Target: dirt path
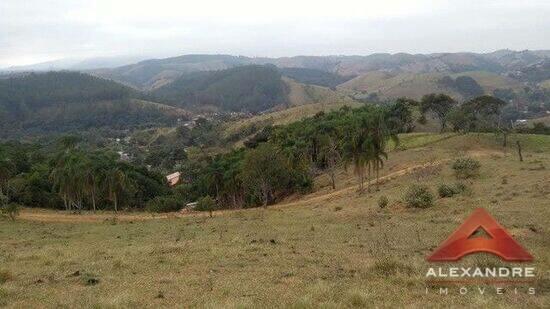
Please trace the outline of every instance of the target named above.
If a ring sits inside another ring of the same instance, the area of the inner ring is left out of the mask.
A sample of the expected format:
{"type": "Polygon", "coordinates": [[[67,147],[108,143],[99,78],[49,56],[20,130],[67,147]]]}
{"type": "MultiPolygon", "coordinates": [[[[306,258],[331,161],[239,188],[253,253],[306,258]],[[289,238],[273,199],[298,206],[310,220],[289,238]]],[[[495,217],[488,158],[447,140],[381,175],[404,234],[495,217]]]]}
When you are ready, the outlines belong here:
{"type": "MultiPolygon", "coordinates": [[[[292,201],[292,202],[276,204],[269,208],[283,208],[300,205],[307,204],[314,202],[321,202],[353,192],[359,190],[359,185],[352,185],[347,187],[320,195],[316,196],[311,196],[316,194],[312,193],[308,199],[308,195],[304,198],[297,201],[292,201]]],[[[379,182],[383,183],[398,177],[406,175],[414,172],[418,170],[425,169],[431,167],[437,166],[441,164],[450,160],[451,159],[446,159],[427,163],[415,165],[407,168],[402,169],[379,178],[379,182]]],[[[371,185],[375,184],[374,180],[364,184],[366,185],[371,185]]]]}
{"type": "MultiPolygon", "coordinates": [[[[121,212],[117,214],[113,212],[104,212],[92,213],[88,211],[78,214],[61,211],[55,211],[40,209],[25,209],[20,213],[19,218],[25,220],[43,222],[77,223],[82,222],[106,222],[114,220],[129,222],[130,221],[138,221],[187,217],[203,217],[209,215],[205,212],[170,213],[166,214],[149,214],[144,212],[138,213],[125,213],[121,212]]],[[[314,203],[320,203],[358,190],[359,185],[351,185],[334,191],[326,192],[316,192],[302,197],[296,201],[281,202],[281,203],[269,206],[269,209],[279,209],[314,203]]],[[[442,159],[431,162],[411,166],[388,174],[379,178],[379,182],[384,182],[412,173],[416,171],[440,165],[452,159],[442,159]]],[[[485,157],[495,155],[502,155],[501,152],[489,150],[478,150],[476,151],[469,151],[468,155],[474,157],[485,157]]],[[[233,209],[215,211],[215,215],[223,215],[233,213],[233,209]]],[[[374,184],[373,180],[368,184],[374,184]]]]}

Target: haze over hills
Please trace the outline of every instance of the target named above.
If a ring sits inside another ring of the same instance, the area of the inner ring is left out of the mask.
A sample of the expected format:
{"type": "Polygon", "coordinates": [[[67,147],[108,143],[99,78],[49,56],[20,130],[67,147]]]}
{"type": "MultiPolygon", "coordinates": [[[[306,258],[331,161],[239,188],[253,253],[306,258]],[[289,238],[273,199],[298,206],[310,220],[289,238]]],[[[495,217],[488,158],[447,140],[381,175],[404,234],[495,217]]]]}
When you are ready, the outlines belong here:
{"type": "Polygon", "coordinates": [[[86,58],[62,59],[38,63],[29,65],[13,66],[5,68],[0,68],[0,71],[9,72],[41,71],[77,70],[91,70],[103,68],[112,68],[131,64],[145,59],[148,57],[136,56],[116,56],[112,57],[100,57],[86,58]]]}
{"type": "Polygon", "coordinates": [[[91,72],[102,77],[109,78],[142,89],[153,89],[169,83],[181,75],[198,71],[221,70],[240,65],[255,64],[273,64],[280,68],[300,68],[318,70],[337,74],[341,76],[356,76],[375,71],[381,71],[393,73],[457,73],[471,71],[484,71],[499,74],[510,75],[521,80],[538,81],[549,79],[543,73],[533,74],[533,71],[544,71],[550,60],[550,51],[545,50],[537,51],[522,51],[500,50],[492,53],[455,53],[409,54],[404,53],[390,54],[374,54],[366,56],[304,56],[273,58],[254,58],[241,56],[221,55],[187,55],[163,59],[148,60],[116,68],[98,70],[91,72]]]}

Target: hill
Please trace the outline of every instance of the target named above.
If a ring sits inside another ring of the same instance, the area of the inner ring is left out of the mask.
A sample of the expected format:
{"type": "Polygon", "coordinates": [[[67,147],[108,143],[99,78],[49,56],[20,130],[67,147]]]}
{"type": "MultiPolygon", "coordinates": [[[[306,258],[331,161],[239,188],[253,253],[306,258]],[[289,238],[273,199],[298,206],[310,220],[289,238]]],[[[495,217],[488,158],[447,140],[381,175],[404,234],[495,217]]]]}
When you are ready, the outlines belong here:
{"type": "Polygon", "coordinates": [[[272,64],[282,69],[284,75],[302,82],[332,87],[340,80],[374,71],[381,71],[395,73],[412,73],[416,74],[431,73],[442,73],[451,74],[472,71],[483,71],[499,74],[505,74],[523,81],[537,82],[548,78],[545,69],[550,57],[550,51],[521,51],[501,50],[490,53],[455,53],[411,54],[403,53],[389,54],[381,53],[364,56],[303,56],[272,58],[259,57],[255,58],[239,56],[221,55],[187,55],[163,59],[154,59],[116,68],[96,70],[91,72],[96,75],[115,80],[134,87],[146,90],[154,89],[167,84],[181,76],[193,72],[202,71],[221,70],[237,66],[255,64],[263,65],[272,64]]]}
{"type": "Polygon", "coordinates": [[[198,72],[185,75],[166,85],[154,90],[151,95],[162,102],[175,106],[198,109],[203,109],[213,107],[223,111],[246,112],[261,112],[288,103],[286,86],[282,80],[281,75],[276,68],[268,66],[251,65],[237,67],[220,71],[198,72]]]}
{"type": "Polygon", "coordinates": [[[111,79],[136,88],[147,90],[152,90],[158,88],[171,82],[185,74],[202,71],[207,71],[224,70],[239,65],[243,65],[248,63],[247,58],[227,55],[186,55],[182,56],[162,59],[154,59],[142,61],[134,64],[119,67],[112,69],[107,69],[95,70],[90,73],[105,78],[111,79]]]}
{"type": "Polygon", "coordinates": [[[49,72],[38,74],[27,74],[0,80],[0,121],[3,137],[15,134],[37,134],[49,132],[62,132],[102,127],[125,129],[135,126],[145,126],[160,123],[174,123],[179,118],[186,116],[186,112],[165,107],[145,101],[135,100],[142,95],[130,88],[111,81],[99,78],[86,74],[74,72],[49,72]]]}
{"type": "Polygon", "coordinates": [[[282,68],[281,71],[282,75],[295,80],[301,83],[315,85],[332,88],[354,77],[352,76],[342,76],[337,74],[315,69],[299,68],[282,68]]]}
{"type": "Polygon", "coordinates": [[[485,71],[472,71],[453,74],[437,73],[392,73],[381,71],[373,71],[359,76],[340,85],[339,89],[346,89],[366,94],[374,94],[381,99],[392,99],[400,97],[407,97],[416,99],[420,99],[423,95],[431,93],[445,93],[453,97],[458,100],[462,100],[483,94],[493,94],[494,90],[499,89],[507,89],[518,92],[522,90],[522,84],[518,81],[508,77],[485,71]]]}
{"type": "MultiPolygon", "coordinates": [[[[467,295],[460,295],[458,286],[449,286],[449,295],[438,295],[439,286],[426,281],[427,256],[445,239],[478,207],[484,207],[536,259],[528,265],[545,270],[550,266],[548,210],[547,204],[550,189],[547,185],[550,143],[548,137],[532,135],[514,135],[525,147],[526,161],[519,162],[512,147],[504,151],[491,134],[478,134],[450,136],[412,134],[404,136],[402,148],[391,152],[381,174],[382,180],[378,190],[360,194],[356,191],[356,180],[351,170],[339,169],[337,187],[332,191],[324,174],[316,178],[314,193],[297,195],[266,209],[244,209],[215,212],[213,219],[202,213],[158,215],[154,217],[143,213],[118,214],[117,219],[109,212],[80,215],[38,210],[24,210],[19,221],[1,221],[0,230],[4,241],[0,243],[4,259],[1,268],[4,282],[1,288],[3,305],[14,307],[33,307],[45,305],[71,307],[172,307],[181,305],[215,307],[294,307],[307,308],[330,307],[402,307],[423,308],[427,302],[436,307],[454,306],[469,307],[483,306],[544,308],[549,301],[550,280],[545,272],[539,273],[529,285],[537,289],[536,295],[528,295],[522,283],[515,294],[513,287],[498,295],[493,285],[483,286],[486,295],[480,296],[476,286],[469,287],[467,295]],[[403,201],[404,191],[413,183],[423,183],[435,194],[440,183],[453,184],[457,181],[451,167],[453,160],[467,154],[481,163],[480,176],[466,181],[467,191],[456,196],[435,199],[434,206],[424,209],[408,208],[403,201]],[[377,202],[382,195],[390,200],[385,208],[380,208],[377,202]]],[[[473,254],[461,259],[462,267],[510,267],[492,254],[473,254]]]]}
{"type": "Polygon", "coordinates": [[[347,89],[361,92],[365,94],[374,94],[380,99],[388,99],[402,97],[407,97],[419,100],[423,95],[431,93],[445,93],[461,100],[462,94],[451,86],[442,82],[445,75],[441,73],[425,73],[421,74],[407,73],[394,74],[375,71],[362,75],[347,82],[339,86],[342,89],[347,89]]]}

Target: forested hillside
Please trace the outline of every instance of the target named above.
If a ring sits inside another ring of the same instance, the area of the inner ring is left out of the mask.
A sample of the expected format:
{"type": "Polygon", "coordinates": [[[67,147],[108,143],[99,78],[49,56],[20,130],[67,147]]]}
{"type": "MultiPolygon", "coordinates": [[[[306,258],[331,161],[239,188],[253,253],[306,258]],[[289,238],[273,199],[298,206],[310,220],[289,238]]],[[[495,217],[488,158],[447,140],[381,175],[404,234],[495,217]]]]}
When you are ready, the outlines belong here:
{"type": "Polygon", "coordinates": [[[146,126],[147,124],[174,123],[180,115],[169,112],[156,106],[136,102],[134,98],[142,96],[139,92],[127,87],[111,81],[76,72],[50,72],[38,74],[29,74],[0,80],[0,122],[1,136],[5,137],[12,134],[58,132],[77,130],[85,130],[90,128],[107,127],[123,129],[134,126],[146,126]]]}
{"type": "Polygon", "coordinates": [[[104,69],[92,71],[96,75],[107,78],[138,88],[145,90],[151,90],[160,87],[173,81],[182,75],[194,72],[220,70],[227,69],[239,65],[247,64],[247,58],[228,55],[185,55],[183,56],[174,57],[163,59],[154,59],[142,61],[134,64],[119,67],[112,69],[104,69]]]}
{"type": "Polygon", "coordinates": [[[281,78],[281,74],[275,67],[252,65],[237,67],[221,71],[201,72],[185,75],[171,83],[153,91],[152,96],[159,101],[171,105],[189,108],[197,108],[214,107],[221,110],[244,112],[261,112],[279,105],[287,105],[287,89],[281,78]]]}
{"type": "Polygon", "coordinates": [[[316,69],[298,68],[280,68],[283,75],[304,84],[309,84],[327,87],[334,87],[347,81],[355,76],[342,76],[337,74],[324,71],[316,69]]]}

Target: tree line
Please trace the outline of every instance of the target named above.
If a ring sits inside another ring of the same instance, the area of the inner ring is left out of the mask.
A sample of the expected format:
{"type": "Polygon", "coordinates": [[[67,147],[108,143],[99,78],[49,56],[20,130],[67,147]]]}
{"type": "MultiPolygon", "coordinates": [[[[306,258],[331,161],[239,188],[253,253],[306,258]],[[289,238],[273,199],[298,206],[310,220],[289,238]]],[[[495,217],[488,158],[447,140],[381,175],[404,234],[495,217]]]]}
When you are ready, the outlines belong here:
{"type": "Polygon", "coordinates": [[[387,106],[367,106],[357,109],[344,108],[330,113],[319,113],[314,117],[289,125],[266,128],[248,141],[244,147],[215,155],[200,151],[189,156],[185,154],[181,170],[183,175],[182,184],[170,190],[163,176],[143,164],[121,161],[118,154],[100,147],[92,147],[75,136],[66,136],[51,144],[31,144],[15,142],[0,144],[0,185],[2,195],[12,202],[31,207],[41,207],[63,209],[71,211],[109,209],[117,211],[121,209],[151,209],[157,211],[177,210],[187,204],[210,196],[219,207],[241,207],[266,206],[289,194],[296,192],[306,192],[312,188],[313,178],[320,173],[326,173],[331,176],[333,187],[336,186],[334,174],[338,166],[352,166],[362,188],[371,175],[377,175],[387,155],[385,151],[388,139],[396,139],[398,133],[410,129],[412,119],[408,108],[403,108],[405,101],[387,106]]]}
{"type": "Polygon", "coordinates": [[[182,141],[175,149],[154,148],[143,160],[121,161],[118,154],[100,146],[94,146],[73,136],[61,138],[55,143],[32,144],[13,142],[0,144],[0,189],[2,200],[32,207],[44,207],[79,211],[85,209],[148,209],[154,211],[175,211],[190,202],[207,201],[199,204],[199,209],[208,205],[227,208],[266,206],[294,193],[311,191],[314,177],[326,174],[334,190],[338,186],[336,172],[341,168],[351,168],[356,177],[361,192],[377,184],[378,175],[388,156],[388,142],[398,143],[398,134],[412,131],[418,121],[430,115],[438,120],[441,131],[450,130],[465,132],[494,132],[503,135],[503,144],[513,128],[512,124],[518,115],[511,106],[500,99],[488,96],[477,97],[460,104],[445,94],[430,94],[419,100],[399,99],[390,104],[368,105],[354,109],[347,107],[328,113],[320,112],[314,116],[286,125],[265,127],[244,142],[244,147],[213,154],[208,146],[214,141],[218,131],[206,120],[199,121],[193,129],[178,128],[174,137],[182,141]],[[178,170],[183,174],[181,184],[169,189],[160,171],[169,169],[178,161],[178,170]],[[192,151],[185,145],[194,145],[192,151]],[[155,161],[156,156],[165,159],[155,161]]]}

